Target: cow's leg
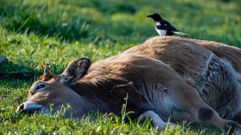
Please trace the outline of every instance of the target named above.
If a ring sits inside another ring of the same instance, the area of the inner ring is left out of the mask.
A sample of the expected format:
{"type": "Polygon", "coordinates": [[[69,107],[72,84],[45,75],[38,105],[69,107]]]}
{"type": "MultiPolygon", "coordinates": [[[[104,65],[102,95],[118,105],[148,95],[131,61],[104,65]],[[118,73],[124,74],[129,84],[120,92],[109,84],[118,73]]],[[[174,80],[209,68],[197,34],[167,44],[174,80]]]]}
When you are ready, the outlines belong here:
{"type": "MultiPolygon", "coordinates": [[[[142,120],[149,119],[150,119],[153,126],[160,132],[164,130],[167,126],[167,123],[162,120],[158,114],[151,110],[145,112],[139,116],[139,120],[144,121],[142,120]]],[[[168,123],[168,127],[173,128],[174,126],[174,124],[172,123],[168,123]]]]}

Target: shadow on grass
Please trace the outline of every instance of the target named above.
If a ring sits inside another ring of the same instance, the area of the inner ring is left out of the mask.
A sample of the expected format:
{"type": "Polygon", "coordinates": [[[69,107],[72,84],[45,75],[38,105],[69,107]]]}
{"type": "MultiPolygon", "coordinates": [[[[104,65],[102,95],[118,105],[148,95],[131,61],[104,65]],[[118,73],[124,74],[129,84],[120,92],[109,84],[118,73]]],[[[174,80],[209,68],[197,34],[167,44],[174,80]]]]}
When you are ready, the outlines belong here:
{"type": "MultiPolygon", "coordinates": [[[[110,22],[106,22],[101,16],[95,15],[97,16],[91,16],[94,14],[101,14],[97,11],[92,11],[91,8],[86,11],[81,11],[71,12],[75,9],[67,10],[59,8],[60,9],[51,9],[45,4],[40,5],[36,6],[32,6],[28,4],[22,4],[20,1],[15,4],[10,3],[5,0],[0,1],[0,19],[2,19],[2,24],[6,30],[21,33],[29,33],[31,32],[39,35],[51,37],[58,37],[62,40],[68,41],[70,42],[78,40],[90,42],[98,39],[98,41],[108,41],[113,43],[117,41],[118,35],[118,30],[112,31],[112,25],[110,22]],[[62,15],[67,14],[67,18],[62,15]],[[98,18],[98,20],[95,19],[98,18]]],[[[125,31],[126,36],[132,36],[133,30],[129,25],[126,27],[122,27],[121,31],[125,31]]],[[[118,5],[120,10],[130,10],[130,12],[136,12],[131,7],[124,5],[118,5]]],[[[100,2],[95,2],[96,6],[100,5],[100,2]]]]}
{"type": "MultiPolygon", "coordinates": [[[[63,39],[71,41],[76,40],[85,39],[89,37],[90,33],[87,28],[87,24],[91,23],[91,22],[85,19],[80,19],[83,20],[78,23],[80,24],[76,24],[73,22],[65,23],[61,23],[60,20],[56,20],[49,17],[47,23],[44,18],[38,17],[37,10],[30,7],[30,6],[26,5],[22,5],[16,6],[10,5],[3,3],[0,2],[1,6],[0,7],[1,14],[0,12],[1,17],[4,21],[3,25],[4,25],[6,29],[17,32],[21,33],[26,32],[32,32],[38,35],[51,36],[55,36],[62,37],[63,39]]],[[[43,5],[43,10],[45,10],[45,8],[43,5]]]]}
{"type": "Polygon", "coordinates": [[[1,63],[0,64],[0,80],[10,80],[15,79],[26,80],[30,80],[30,81],[34,80],[35,76],[36,75],[40,73],[36,71],[35,71],[31,68],[26,66],[26,65],[15,64],[11,62],[6,61],[1,63]]]}

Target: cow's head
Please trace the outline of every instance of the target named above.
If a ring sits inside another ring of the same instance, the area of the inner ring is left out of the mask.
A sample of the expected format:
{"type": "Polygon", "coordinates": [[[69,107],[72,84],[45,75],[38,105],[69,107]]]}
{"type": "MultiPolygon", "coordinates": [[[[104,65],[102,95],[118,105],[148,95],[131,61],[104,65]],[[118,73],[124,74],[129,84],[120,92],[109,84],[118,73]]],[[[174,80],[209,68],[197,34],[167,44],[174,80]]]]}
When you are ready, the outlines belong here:
{"type": "Polygon", "coordinates": [[[90,60],[85,58],[82,58],[77,60],[70,63],[61,75],[54,75],[49,71],[49,67],[47,65],[43,73],[40,77],[40,79],[33,83],[30,89],[29,90],[29,95],[27,101],[26,101],[19,106],[18,105],[17,111],[21,113],[28,113],[39,112],[43,114],[48,113],[53,113],[57,111],[58,109],[64,105],[70,105],[72,109],[73,108],[81,107],[83,109],[85,108],[81,106],[88,106],[88,103],[70,88],[69,86],[76,81],[80,79],[86,74],[88,69],[90,65],[90,60]]]}

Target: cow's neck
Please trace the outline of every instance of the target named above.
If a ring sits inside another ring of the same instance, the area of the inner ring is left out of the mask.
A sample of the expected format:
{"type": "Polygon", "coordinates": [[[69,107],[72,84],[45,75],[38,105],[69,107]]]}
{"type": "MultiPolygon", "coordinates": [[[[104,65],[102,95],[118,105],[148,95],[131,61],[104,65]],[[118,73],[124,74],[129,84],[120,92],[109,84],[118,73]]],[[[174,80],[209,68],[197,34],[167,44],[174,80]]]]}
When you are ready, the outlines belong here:
{"type": "Polygon", "coordinates": [[[103,97],[103,96],[103,92],[102,94],[99,89],[96,85],[89,81],[80,81],[76,83],[72,85],[71,84],[71,88],[81,97],[91,104],[95,109],[96,110],[91,110],[89,111],[94,111],[107,112],[109,110],[106,104],[103,102],[102,98],[104,98],[108,98],[107,97],[103,97]],[[102,97],[101,99],[100,97],[102,97]]]}

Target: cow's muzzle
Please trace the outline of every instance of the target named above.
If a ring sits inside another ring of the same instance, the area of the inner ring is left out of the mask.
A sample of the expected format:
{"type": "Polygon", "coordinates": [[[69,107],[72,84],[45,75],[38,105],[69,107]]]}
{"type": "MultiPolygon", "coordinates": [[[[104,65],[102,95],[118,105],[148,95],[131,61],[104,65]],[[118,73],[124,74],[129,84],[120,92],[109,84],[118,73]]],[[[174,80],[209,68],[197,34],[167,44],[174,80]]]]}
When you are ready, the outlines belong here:
{"type": "Polygon", "coordinates": [[[18,106],[16,111],[19,113],[21,113],[26,114],[24,113],[31,114],[36,113],[42,110],[43,108],[43,106],[34,102],[26,101],[28,102],[25,102],[22,104],[18,106]]]}

